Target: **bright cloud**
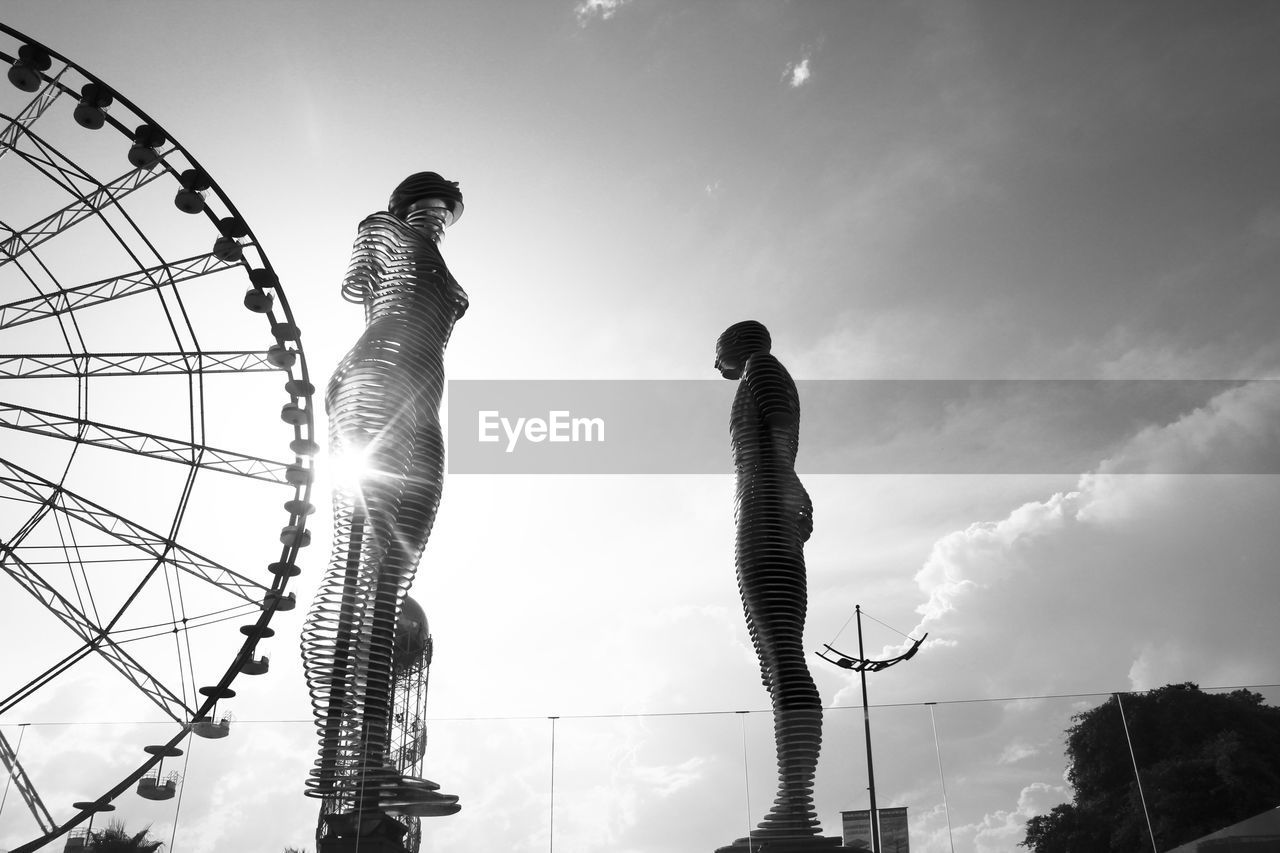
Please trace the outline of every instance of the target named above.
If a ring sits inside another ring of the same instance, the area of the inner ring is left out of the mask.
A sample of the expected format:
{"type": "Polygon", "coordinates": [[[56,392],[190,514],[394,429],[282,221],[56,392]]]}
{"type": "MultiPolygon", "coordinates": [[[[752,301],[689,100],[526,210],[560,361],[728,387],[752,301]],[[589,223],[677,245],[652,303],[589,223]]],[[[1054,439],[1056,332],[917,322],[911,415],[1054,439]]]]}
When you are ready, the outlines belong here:
{"type": "MultiPolygon", "coordinates": [[[[1273,475],[1168,472],[1275,470],[1273,447],[1280,446],[1280,401],[1272,383],[1254,382],[1232,388],[1162,426],[1142,428],[1068,488],[1060,487],[936,538],[917,572],[919,622],[910,634],[930,633],[924,649],[910,664],[878,676],[873,702],[973,696],[1004,697],[1099,693],[1089,700],[1039,700],[977,706],[938,704],[937,720],[948,785],[966,790],[978,809],[952,803],[956,850],[1014,850],[1028,818],[1070,798],[1062,780],[1061,743],[1072,714],[1101,703],[1108,691],[1153,688],[1170,682],[1193,681],[1207,687],[1274,683],[1279,675],[1271,651],[1280,641],[1270,610],[1280,594],[1273,558],[1280,545],[1273,511],[1280,498],[1280,477],[1273,475]]],[[[888,715],[875,733],[881,750],[909,751],[912,736],[905,714],[900,722],[888,715]]],[[[940,813],[912,819],[925,851],[950,850],[940,813]]],[[[857,683],[852,677],[834,698],[837,705],[858,703],[857,683]]]]}
{"type": "Polygon", "coordinates": [[[1139,432],[1119,453],[1079,480],[1076,489],[1022,505],[998,521],[975,524],[940,539],[915,579],[927,598],[917,609],[923,617],[917,629],[958,644],[936,653],[957,665],[1007,655],[1012,646],[1026,666],[1015,666],[1000,689],[1014,694],[1044,689],[1105,690],[1193,679],[1206,685],[1270,682],[1277,673],[1265,650],[1272,645],[1258,636],[1245,648],[1231,641],[1226,623],[1266,626],[1265,607],[1280,591],[1270,564],[1279,537],[1268,519],[1279,487],[1274,476],[1226,475],[1163,475],[1149,471],[1264,470],[1277,439],[1280,401],[1268,383],[1254,383],[1229,390],[1172,424],[1139,432]]]}
{"type": "Polygon", "coordinates": [[[621,7],[627,4],[631,0],[583,0],[575,6],[575,12],[580,26],[585,26],[594,19],[607,20],[613,17],[621,7]]]}
{"type": "Polygon", "coordinates": [[[1011,764],[1040,754],[1040,748],[1028,744],[1022,741],[1015,741],[1007,746],[996,761],[1001,764],[1011,764]]]}
{"type": "Polygon", "coordinates": [[[957,840],[968,841],[975,853],[1002,853],[1015,849],[1025,836],[1026,821],[1032,816],[1046,812],[1059,801],[1065,792],[1060,786],[1054,786],[1044,783],[1035,783],[1024,788],[1020,793],[1016,807],[1010,810],[998,810],[986,815],[980,822],[955,828],[954,834],[957,840]]]}
{"type": "Polygon", "coordinates": [[[786,66],[784,73],[783,78],[792,88],[797,88],[805,84],[811,78],[810,61],[811,57],[806,53],[798,62],[790,63],[786,66]]]}

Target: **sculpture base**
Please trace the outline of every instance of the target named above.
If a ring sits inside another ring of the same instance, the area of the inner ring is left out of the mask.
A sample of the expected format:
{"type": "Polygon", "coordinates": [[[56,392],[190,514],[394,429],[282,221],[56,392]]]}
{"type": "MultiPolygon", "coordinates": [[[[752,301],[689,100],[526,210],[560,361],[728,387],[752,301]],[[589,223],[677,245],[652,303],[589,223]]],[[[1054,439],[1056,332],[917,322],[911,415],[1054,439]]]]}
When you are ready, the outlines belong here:
{"type": "Polygon", "coordinates": [[[384,789],[383,796],[380,805],[389,814],[401,816],[431,817],[452,815],[461,810],[457,795],[440,793],[439,784],[427,779],[412,777],[402,777],[396,786],[384,789]]]}
{"type": "Polygon", "coordinates": [[[841,848],[842,838],[836,837],[809,836],[811,837],[777,838],[740,838],[730,845],[719,848],[714,853],[817,853],[841,848]]]}
{"type": "Polygon", "coordinates": [[[368,839],[360,838],[343,839],[339,838],[325,838],[318,844],[317,853],[407,853],[407,849],[401,842],[383,838],[368,839]]]}
{"type": "Polygon", "coordinates": [[[380,812],[370,811],[326,815],[324,819],[329,833],[317,844],[317,853],[408,853],[402,841],[408,829],[404,824],[380,812]]]}

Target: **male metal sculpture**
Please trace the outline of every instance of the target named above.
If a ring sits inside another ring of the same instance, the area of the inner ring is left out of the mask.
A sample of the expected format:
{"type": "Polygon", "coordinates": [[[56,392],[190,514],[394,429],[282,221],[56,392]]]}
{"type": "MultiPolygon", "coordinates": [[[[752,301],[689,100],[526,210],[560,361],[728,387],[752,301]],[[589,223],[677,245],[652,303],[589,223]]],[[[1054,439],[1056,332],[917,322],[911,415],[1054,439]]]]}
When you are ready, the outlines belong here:
{"type": "Polygon", "coordinates": [[[735,513],[737,525],[735,556],[738,583],[749,632],[760,663],[763,682],[772,700],[779,786],[772,810],[747,837],[719,850],[723,853],[750,849],[760,853],[787,853],[839,847],[840,838],[822,838],[812,799],[813,781],[820,749],[822,713],[819,695],[806,665],[802,642],[807,602],[803,547],[812,532],[812,504],[794,468],[798,446],[799,402],[794,382],[782,364],[770,353],[771,341],[766,327],[755,321],[743,321],[728,328],[717,341],[715,366],[726,379],[741,381],[732,408],[730,431],[737,482],[735,513]]]}
{"type": "MultiPolygon", "coordinates": [[[[323,798],[330,830],[336,838],[360,836],[363,850],[382,849],[371,835],[387,839],[391,850],[404,828],[385,820],[386,813],[437,814],[457,811],[456,797],[439,793],[436,783],[403,775],[391,748],[393,664],[397,620],[432,528],[441,495],[444,466],[444,446],[438,411],[444,389],[443,357],[454,323],[467,310],[468,297],[447,269],[437,246],[443,230],[462,214],[462,197],[456,184],[427,171],[407,178],[393,191],[387,211],[372,214],[360,223],[349,268],[342,285],[343,298],[364,305],[366,329],[335,371],[325,396],[330,425],[330,452],[334,459],[361,459],[351,482],[333,484],[334,540],[330,565],[303,629],[303,658],[320,740],[319,756],[308,780],[308,795],[323,798]]],[[[325,849],[346,849],[334,841],[325,849]]]]}

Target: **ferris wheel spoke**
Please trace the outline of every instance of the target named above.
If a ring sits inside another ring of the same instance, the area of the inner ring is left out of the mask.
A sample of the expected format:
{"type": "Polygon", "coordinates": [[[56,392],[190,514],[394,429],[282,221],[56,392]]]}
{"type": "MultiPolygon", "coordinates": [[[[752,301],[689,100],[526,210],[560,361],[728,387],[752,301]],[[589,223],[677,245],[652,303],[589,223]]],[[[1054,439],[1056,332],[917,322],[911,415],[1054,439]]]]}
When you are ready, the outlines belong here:
{"type": "Polygon", "coordinates": [[[175,284],[229,269],[232,263],[218,258],[211,252],[72,287],[65,288],[53,293],[34,296],[0,305],[0,330],[63,314],[137,294],[150,292],[169,284],[175,284]]]}
{"type": "Polygon", "coordinates": [[[178,544],[172,539],[161,536],[134,522],[59,485],[4,459],[0,459],[0,485],[38,503],[49,511],[54,511],[98,530],[125,544],[129,545],[156,561],[157,565],[165,563],[254,605],[260,605],[269,588],[178,544]]]}
{"type": "Polygon", "coordinates": [[[0,698],[0,714],[6,713],[80,661],[91,654],[93,650],[91,645],[87,643],[81,643],[76,649],[31,679],[23,686],[15,690],[7,696],[0,698]]]}
{"type": "Polygon", "coordinates": [[[287,463],[262,458],[176,439],[18,405],[0,402],[0,427],[8,428],[183,464],[279,484],[286,484],[287,463]]]}
{"type": "Polygon", "coordinates": [[[264,372],[282,369],[269,362],[267,351],[237,351],[117,353],[0,354],[0,379],[47,378],[190,374],[195,373],[264,372]]]}
{"type": "Polygon", "coordinates": [[[56,824],[51,816],[18,758],[17,752],[10,744],[5,736],[0,731],[0,759],[17,789],[43,832],[51,832],[56,824]]]}
{"type": "Polygon", "coordinates": [[[185,723],[194,716],[193,711],[176,695],[131,655],[117,645],[108,632],[108,628],[104,628],[69,601],[28,564],[6,546],[0,544],[0,567],[23,589],[35,598],[85,643],[116,669],[175,721],[185,723]]]}
{"type": "MultiPolygon", "coordinates": [[[[95,214],[109,205],[117,203],[125,197],[165,173],[163,169],[150,169],[139,167],[131,170],[24,229],[15,231],[5,226],[0,226],[10,236],[0,241],[0,267],[31,251],[37,246],[95,214]]],[[[44,161],[37,159],[30,153],[16,147],[8,149],[38,167],[46,165],[44,161]]]]}
{"type": "Polygon", "coordinates": [[[48,108],[66,90],[58,83],[62,75],[67,69],[65,65],[54,78],[49,79],[36,95],[0,133],[0,159],[16,144],[21,135],[29,129],[45,112],[48,108]]]}

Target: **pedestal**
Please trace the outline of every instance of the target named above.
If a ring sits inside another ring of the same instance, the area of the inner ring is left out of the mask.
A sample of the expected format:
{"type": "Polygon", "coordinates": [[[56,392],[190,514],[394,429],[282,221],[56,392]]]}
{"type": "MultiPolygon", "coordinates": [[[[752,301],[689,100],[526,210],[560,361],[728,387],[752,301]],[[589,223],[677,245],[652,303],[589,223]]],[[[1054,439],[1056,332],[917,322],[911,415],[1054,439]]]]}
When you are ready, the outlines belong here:
{"type": "Polygon", "coordinates": [[[382,813],[372,812],[325,815],[325,819],[329,832],[318,844],[316,853],[407,853],[402,840],[408,828],[402,823],[382,813]]]}
{"type": "Polygon", "coordinates": [[[319,844],[317,853],[407,853],[405,846],[401,842],[383,838],[325,838],[319,844]]]}
{"type": "Polygon", "coordinates": [[[741,838],[729,845],[717,849],[714,853],[815,853],[840,849],[843,841],[840,837],[813,837],[779,838],[741,838]]]}

